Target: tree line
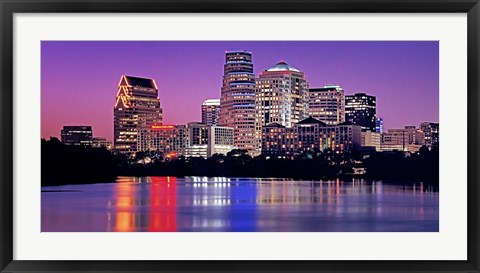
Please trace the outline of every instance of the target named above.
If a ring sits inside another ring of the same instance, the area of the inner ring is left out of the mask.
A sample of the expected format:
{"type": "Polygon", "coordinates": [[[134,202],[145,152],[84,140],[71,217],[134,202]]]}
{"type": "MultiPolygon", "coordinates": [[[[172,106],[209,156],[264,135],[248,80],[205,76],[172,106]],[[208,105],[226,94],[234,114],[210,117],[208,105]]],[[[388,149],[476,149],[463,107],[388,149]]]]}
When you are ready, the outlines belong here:
{"type": "Polygon", "coordinates": [[[336,153],[329,150],[312,150],[294,156],[278,157],[261,155],[253,158],[244,150],[233,150],[225,155],[216,154],[209,158],[195,157],[178,157],[172,158],[155,151],[136,153],[135,157],[129,157],[123,154],[110,152],[103,147],[99,148],[65,145],[55,138],[49,140],[42,139],[42,185],[50,185],[113,182],[119,176],[174,176],[181,177],[188,176],[231,177],[285,178],[314,180],[339,178],[348,179],[355,176],[372,179],[407,180],[417,180],[432,184],[438,184],[439,166],[438,148],[429,149],[424,146],[417,152],[407,156],[402,152],[380,152],[374,153],[367,157],[359,152],[336,153]],[[353,174],[353,168],[366,168],[366,173],[362,175],[353,174]]]}

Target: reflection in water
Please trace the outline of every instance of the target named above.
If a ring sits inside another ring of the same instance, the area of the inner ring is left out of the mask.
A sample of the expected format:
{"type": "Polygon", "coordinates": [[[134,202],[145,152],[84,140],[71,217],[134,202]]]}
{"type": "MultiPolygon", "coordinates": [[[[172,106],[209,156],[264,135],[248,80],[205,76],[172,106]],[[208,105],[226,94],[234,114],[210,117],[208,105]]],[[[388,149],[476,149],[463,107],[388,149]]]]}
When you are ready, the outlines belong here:
{"type": "Polygon", "coordinates": [[[150,192],[150,219],[148,229],[148,231],[176,231],[176,181],[177,183],[176,177],[151,177],[150,192]]]}
{"type": "Polygon", "coordinates": [[[262,179],[189,177],[185,178],[167,177],[123,177],[111,184],[70,185],[43,188],[42,197],[42,231],[106,231],[129,232],[138,231],[161,232],[184,231],[327,231],[438,231],[438,191],[434,188],[424,187],[423,183],[397,184],[359,180],[344,182],[339,180],[323,181],[297,181],[286,179],[262,179]]]}

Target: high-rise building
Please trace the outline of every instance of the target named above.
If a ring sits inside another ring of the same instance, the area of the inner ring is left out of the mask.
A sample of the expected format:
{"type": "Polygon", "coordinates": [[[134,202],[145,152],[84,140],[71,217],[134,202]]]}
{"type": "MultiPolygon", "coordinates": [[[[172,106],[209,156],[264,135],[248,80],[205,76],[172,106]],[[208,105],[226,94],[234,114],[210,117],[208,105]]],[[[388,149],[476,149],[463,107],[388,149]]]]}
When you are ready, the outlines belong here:
{"type": "Polygon", "coordinates": [[[383,118],[379,117],[376,120],[376,125],[375,132],[379,133],[383,133],[383,118]]]}
{"type": "Polygon", "coordinates": [[[368,95],[364,93],[357,93],[353,95],[345,95],[345,120],[354,124],[361,126],[362,130],[364,131],[368,130],[374,132],[376,131],[376,97],[368,95]]]}
{"type": "Polygon", "coordinates": [[[202,105],[201,112],[202,110],[202,123],[203,123],[207,125],[218,125],[218,120],[220,105],[220,99],[209,99],[205,101],[204,101],[202,105]]]}
{"type": "Polygon", "coordinates": [[[251,154],[255,154],[255,76],[253,71],[252,52],[245,51],[226,51],[226,60],[224,66],[224,73],[221,91],[219,119],[219,125],[225,127],[230,127],[234,129],[234,145],[240,149],[245,149],[251,154]]]}
{"type": "Polygon", "coordinates": [[[304,73],[297,69],[282,61],[270,68],[262,72],[256,80],[256,86],[257,90],[255,98],[256,100],[256,126],[260,128],[271,123],[277,123],[287,127],[291,127],[296,123],[303,119],[308,115],[307,111],[308,103],[308,82],[306,81],[304,73]]]}
{"type": "Polygon", "coordinates": [[[336,125],[345,122],[345,99],[344,90],[340,86],[336,85],[327,85],[321,88],[313,88],[309,89],[308,96],[308,115],[329,125],[336,125]]]}
{"type": "Polygon", "coordinates": [[[257,150],[260,150],[262,141],[261,142],[262,127],[272,123],[277,123],[289,128],[300,121],[304,119],[308,116],[308,83],[303,72],[291,66],[285,62],[281,61],[272,67],[260,73],[256,80],[256,91],[255,102],[256,106],[255,127],[256,131],[255,135],[257,150]]]}
{"type": "Polygon", "coordinates": [[[149,129],[153,124],[162,124],[162,110],[160,106],[160,100],[158,97],[158,89],[154,79],[149,79],[123,75],[120,80],[116,97],[116,102],[114,108],[114,149],[121,152],[134,152],[138,150],[137,145],[138,133],[140,129],[149,129]]]}
{"type": "Polygon", "coordinates": [[[61,131],[61,142],[64,144],[68,145],[91,146],[92,144],[92,126],[63,126],[63,129],[61,131]]]}
{"type": "Polygon", "coordinates": [[[439,123],[428,122],[424,122],[420,124],[420,129],[424,132],[425,136],[425,145],[430,149],[433,147],[439,147],[439,123]]]}

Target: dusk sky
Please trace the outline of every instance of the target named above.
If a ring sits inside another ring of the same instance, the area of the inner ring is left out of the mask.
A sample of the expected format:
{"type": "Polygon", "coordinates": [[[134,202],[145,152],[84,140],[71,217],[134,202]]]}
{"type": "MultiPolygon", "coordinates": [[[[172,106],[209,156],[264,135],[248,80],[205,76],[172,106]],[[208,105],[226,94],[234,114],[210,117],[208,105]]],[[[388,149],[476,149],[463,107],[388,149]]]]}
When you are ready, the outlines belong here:
{"type": "Polygon", "coordinates": [[[295,41],[291,42],[233,41],[229,42],[213,41],[204,42],[200,41],[156,42],[146,41],[132,42],[49,41],[42,42],[41,51],[41,138],[59,137],[63,125],[92,125],[94,137],[103,136],[112,141],[113,136],[113,109],[119,81],[122,74],[156,79],[164,115],[164,124],[185,124],[191,121],[201,121],[201,104],[205,99],[219,98],[226,50],[247,50],[253,53],[254,71],[256,75],[283,60],[292,66],[304,72],[311,88],[320,87],[331,83],[340,85],[348,96],[360,91],[377,97],[377,117],[383,117],[385,128],[402,128],[406,125],[417,125],[424,121],[439,122],[439,53],[438,42],[341,42],[295,41]]]}

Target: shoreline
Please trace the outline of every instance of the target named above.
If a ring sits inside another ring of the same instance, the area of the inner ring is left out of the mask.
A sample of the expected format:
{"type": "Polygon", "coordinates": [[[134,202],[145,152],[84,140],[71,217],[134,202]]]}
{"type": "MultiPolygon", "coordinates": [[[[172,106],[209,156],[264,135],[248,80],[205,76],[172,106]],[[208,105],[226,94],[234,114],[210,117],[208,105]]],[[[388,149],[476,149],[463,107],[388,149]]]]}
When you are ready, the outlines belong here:
{"type": "MultiPolygon", "coordinates": [[[[283,180],[278,182],[285,182],[289,181],[296,182],[327,182],[339,180],[343,183],[354,183],[353,179],[362,180],[367,183],[380,182],[390,185],[413,185],[417,183],[423,183],[423,185],[436,187],[438,192],[439,185],[438,181],[434,182],[426,180],[416,179],[384,179],[361,177],[351,177],[346,179],[346,177],[340,177],[329,179],[300,179],[284,177],[243,177],[235,176],[231,177],[221,176],[177,176],[157,175],[135,176],[122,175],[117,177],[112,181],[93,181],[81,183],[60,183],[41,185],[41,188],[73,185],[71,186],[82,185],[105,184],[110,184],[117,183],[118,178],[137,178],[160,177],[173,177],[182,179],[196,177],[211,179],[216,178],[235,179],[232,181],[222,181],[222,183],[237,182],[243,182],[241,181],[234,181],[238,180],[256,179],[260,181],[265,180],[276,180],[274,179],[283,180]]],[[[218,181],[207,181],[204,183],[215,183],[218,181]]],[[[181,183],[188,183],[194,181],[181,181],[181,183]]]]}

